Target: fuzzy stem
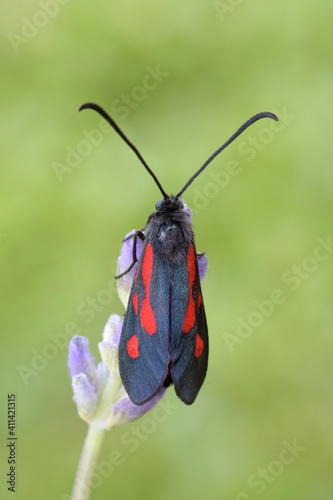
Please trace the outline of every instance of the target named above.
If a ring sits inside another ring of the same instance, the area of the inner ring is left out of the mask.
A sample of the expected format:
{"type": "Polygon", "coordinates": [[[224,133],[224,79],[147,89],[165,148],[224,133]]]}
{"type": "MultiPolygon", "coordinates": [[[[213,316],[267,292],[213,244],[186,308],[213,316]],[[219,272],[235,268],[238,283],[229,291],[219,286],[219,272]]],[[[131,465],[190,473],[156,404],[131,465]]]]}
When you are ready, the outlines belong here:
{"type": "Polygon", "coordinates": [[[90,496],[91,485],[91,481],[97,459],[103,440],[105,430],[93,424],[90,424],[89,428],[82,452],[73,489],[72,493],[71,500],[88,500],[90,496]]]}
{"type": "Polygon", "coordinates": [[[106,423],[108,429],[112,429],[112,421],[110,421],[110,406],[114,399],[120,384],[120,377],[115,377],[110,374],[110,376],[105,388],[99,404],[96,410],[93,422],[90,425],[81,455],[72,493],[71,500],[88,500],[90,496],[91,486],[91,482],[97,460],[101,447],[103,441],[106,423]]]}

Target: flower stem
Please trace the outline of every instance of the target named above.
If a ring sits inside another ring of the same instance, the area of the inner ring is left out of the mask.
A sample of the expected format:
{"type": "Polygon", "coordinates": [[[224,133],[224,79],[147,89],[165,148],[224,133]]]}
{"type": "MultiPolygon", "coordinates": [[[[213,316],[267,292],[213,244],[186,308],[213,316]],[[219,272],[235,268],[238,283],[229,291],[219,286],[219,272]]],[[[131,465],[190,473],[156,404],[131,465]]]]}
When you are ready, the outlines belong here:
{"type": "Polygon", "coordinates": [[[91,482],[97,460],[103,441],[105,429],[112,429],[112,415],[110,415],[110,407],[111,403],[114,399],[120,384],[120,376],[115,376],[110,374],[108,381],[105,387],[91,424],[90,424],[80,459],[72,494],[71,500],[88,500],[90,496],[91,486],[91,482]]]}
{"type": "Polygon", "coordinates": [[[90,424],[89,428],[82,452],[73,489],[72,493],[71,500],[88,500],[90,496],[91,485],[91,481],[97,459],[103,440],[105,430],[104,429],[93,424],[90,424]]]}

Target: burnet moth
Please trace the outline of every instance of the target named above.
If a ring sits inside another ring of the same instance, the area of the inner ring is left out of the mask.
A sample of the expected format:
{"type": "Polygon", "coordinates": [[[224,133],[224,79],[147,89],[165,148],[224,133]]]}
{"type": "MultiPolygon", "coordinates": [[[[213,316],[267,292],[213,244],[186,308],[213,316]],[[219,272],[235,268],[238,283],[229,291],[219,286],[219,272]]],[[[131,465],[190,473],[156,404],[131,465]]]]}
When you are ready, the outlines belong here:
{"type": "Polygon", "coordinates": [[[163,197],[155,206],[156,211],[150,215],[144,228],[131,234],[133,241],[133,260],[128,269],[115,278],[120,278],[130,271],[138,261],[138,266],[132,286],[122,328],[119,349],[119,371],[124,386],[133,403],[141,405],[152,399],[162,388],[174,384],[176,394],[188,406],[194,402],[206,376],[208,356],[208,333],[204,305],[202,297],[197,260],[200,256],[196,251],[193,232],[188,210],[184,206],[181,196],[194,180],[220,152],[252,124],[258,120],[266,117],[278,121],[277,116],[270,112],[261,112],[253,116],[242,125],[221,147],[216,150],[176,195],[167,195],[157,178],[137,149],[124,134],[110,116],[98,105],[91,103],[85,103],[78,110],[91,109],[99,113],[130,147],[153,178],[163,197]],[[143,248],[139,260],[136,254],[137,238],[143,239],[143,248]]]}

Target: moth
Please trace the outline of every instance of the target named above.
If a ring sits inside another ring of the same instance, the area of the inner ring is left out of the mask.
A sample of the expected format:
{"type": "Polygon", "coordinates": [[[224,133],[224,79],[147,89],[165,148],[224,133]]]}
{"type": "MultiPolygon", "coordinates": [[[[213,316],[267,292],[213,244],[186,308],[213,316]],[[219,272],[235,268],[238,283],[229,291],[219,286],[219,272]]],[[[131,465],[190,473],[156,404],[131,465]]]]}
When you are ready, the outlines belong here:
{"type": "Polygon", "coordinates": [[[173,384],[177,395],[188,406],[194,402],[206,376],[209,350],[207,324],[199,277],[198,262],[202,254],[197,254],[191,220],[181,197],[185,191],[214,158],[246,129],[258,120],[266,117],[278,121],[277,115],[267,111],[258,113],[245,122],[223,145],[216,150],[176,195],[167,195],[156,176],[147,164],[137,149],[121,130],[112,118],[98,105],[91,103],[85,103],[78,110],[93,109],[102,116],[129,146],[154,180],[163,197],[155,204],[155,212],[149,215],[147,222],[143,229],[135,232],[129,237],[133,239],[133,259],[129,268],[115,278],[120,278],[127,273],[138,263],[124,319],[119,346],[119,371],[124,386],[133,403],[141,405],[152,399],[162,388],[173,384]],[[143,247],[139,260],[137,256],[137,238],[143,239],[143,247]]]}

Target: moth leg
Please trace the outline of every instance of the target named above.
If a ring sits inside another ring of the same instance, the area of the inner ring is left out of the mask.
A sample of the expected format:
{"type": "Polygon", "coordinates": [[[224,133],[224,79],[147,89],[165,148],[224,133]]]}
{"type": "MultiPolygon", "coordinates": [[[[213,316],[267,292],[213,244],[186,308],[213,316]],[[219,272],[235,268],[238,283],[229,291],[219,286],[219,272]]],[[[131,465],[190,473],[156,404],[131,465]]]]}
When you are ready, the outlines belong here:
{"type": "Polygon", "coordinates": [[[130,272],[134,265],[138,262],[137,255],[137,239],[139,238],[144,241],[145,237],[144,233],[140,230],[139,230],[134,232],[134,233],[122,240],[124,242],[132,238],[133,238],[132,257],[132,262],[130,266],[123,272],[115,277],[115,279],[118,279],[122,277],[129,272],[130,272]]]}
{"type": "Polygon", "coordinates": [[[135,238],[135,243],[137,239],[138,236],[143,242],[145,238],[145,236],[143,232],[142,232],[144,228],[140,230],[136,230],[131,234],[122,240],[122,242],[128,241],[129,239],[134,238],[135,238]]]}

